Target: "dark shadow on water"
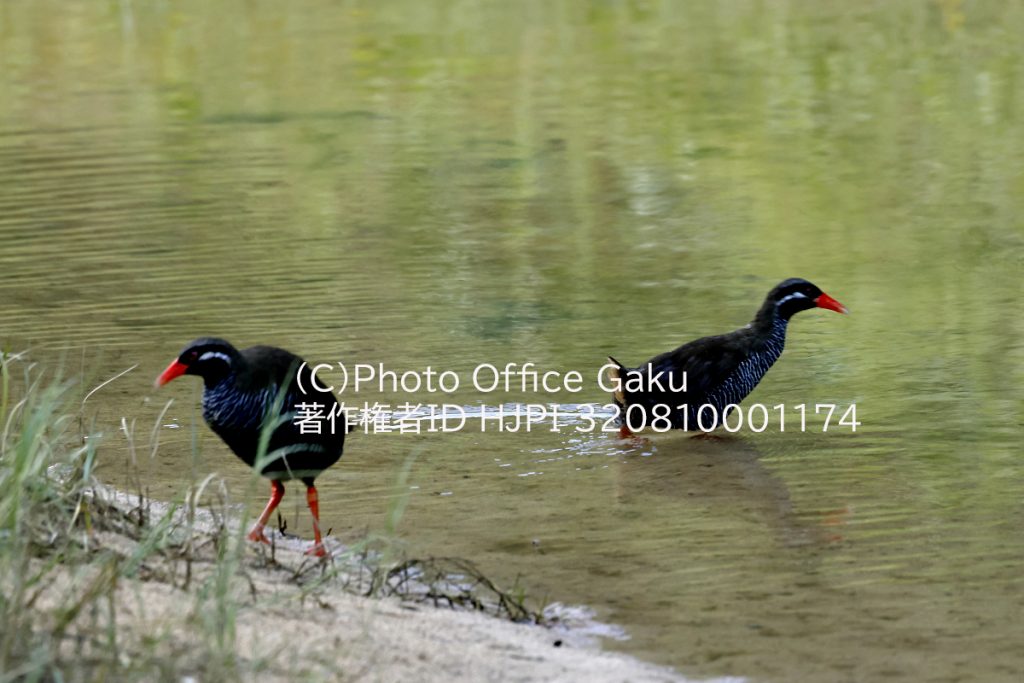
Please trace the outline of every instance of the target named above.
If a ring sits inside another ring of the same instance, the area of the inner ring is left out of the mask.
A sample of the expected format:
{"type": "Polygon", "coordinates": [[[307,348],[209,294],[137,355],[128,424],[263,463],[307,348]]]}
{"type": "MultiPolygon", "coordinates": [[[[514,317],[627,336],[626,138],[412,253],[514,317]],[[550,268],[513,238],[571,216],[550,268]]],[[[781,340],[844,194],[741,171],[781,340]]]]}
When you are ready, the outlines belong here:
{"type": "Polygon", "coordinates": [[[790,492],[784,481],[773,473],[761,460],[763,456],[753,443],[738,437],[697,438],[674,435],[656,442],[653,454],[648,457],[631,457],[629,466],[620,468],[619,495],[624,499],[640,496],[649,497],[649,505],[658,505],[660,500],[673,499],[703,506],[712,514],[726,513],[761,522],[774,532],[780,545],[787,547],[828,545],[841,540],[836,527],[836,516],[830,515],[818,521],[797,514],[790,492]]]}

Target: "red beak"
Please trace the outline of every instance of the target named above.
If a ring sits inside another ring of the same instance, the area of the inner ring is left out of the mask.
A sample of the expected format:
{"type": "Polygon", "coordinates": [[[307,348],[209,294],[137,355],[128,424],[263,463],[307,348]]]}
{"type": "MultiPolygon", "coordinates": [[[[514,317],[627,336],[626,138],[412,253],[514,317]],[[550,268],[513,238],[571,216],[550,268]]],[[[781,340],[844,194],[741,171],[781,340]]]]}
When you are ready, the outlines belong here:
{"type": "Polygon", "coordinates": [[[842,304],[825,293],[823,293],[813,301],[818,307],[834,311],[843,314],[848,314],[848,309],[842,304]]]}
{"type": "Polygon", "coordinates": [[[162,386],[168,382],[182,375],[187,371],[189,366],[176,359],[158,376],[155,382],[155,386],[158,387],[162,386]]]}

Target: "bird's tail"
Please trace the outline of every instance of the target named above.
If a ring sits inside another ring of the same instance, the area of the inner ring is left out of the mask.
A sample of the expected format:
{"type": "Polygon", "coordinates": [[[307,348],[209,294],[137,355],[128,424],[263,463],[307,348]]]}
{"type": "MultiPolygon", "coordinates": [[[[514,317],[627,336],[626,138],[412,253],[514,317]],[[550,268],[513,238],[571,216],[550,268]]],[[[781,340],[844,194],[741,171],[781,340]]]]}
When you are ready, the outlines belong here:
{"type": "Polygon", "coordinates": [[[610,377],[617,388],[613,393],[614,399],[621,407],[625,408],[625,397],[623,389],[623,383],[626,372],[626,368],[614,358],[608,355],[607,360],[616,367],[609,370],[610,377]]]}

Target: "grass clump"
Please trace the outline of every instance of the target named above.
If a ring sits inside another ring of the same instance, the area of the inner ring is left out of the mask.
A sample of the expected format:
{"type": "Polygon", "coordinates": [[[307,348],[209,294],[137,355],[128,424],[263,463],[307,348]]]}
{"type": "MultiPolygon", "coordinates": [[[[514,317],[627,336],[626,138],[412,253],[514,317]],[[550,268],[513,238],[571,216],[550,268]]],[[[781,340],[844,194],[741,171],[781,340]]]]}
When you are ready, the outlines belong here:
{"type": "MultiPolygon", "coordinates": [[[[22,680],[179,680],[183,669],[222,674],[235,673],[234,663],[225,665],[223,651],[234,650],[225,609],[217,610],[218,617],[208,629],[212,638],[198,638],[192,643],[176,642],[171,625],[164,621],[148,631],[127,633],[118,623],[124,617],[130,582],[174,579],[174,570],[165,560],[184,557],[196,544],[191,534],[182,534],[177,506],[164,506],[155,517],[143,497],[135,497],[135,504],[123,504],[92,475],[102,438],[84,430],[81,406],[75,402],[78,383],[59,375],[51,376],[13,354],[0,354],[0,635],[0,683],[22,680]],[[182,652],[196,653],[182,659],[182,652]]],[[[225,559],[214,565],[229,571],[232,567],[223,549],[230,547],[224,527],[207,535],[225,559]]],[[[201,623],[211,594],[204,582],[199,589],[192,619],[201,623]]],[[[213,582],[213,593],[223,599],[224,587],[213,582]]]]}
{"type": "Polygon", "coordinates": [[[92,579],[77,586],[60,607],[48,610],[48,628],[39,628],[40,597],[54,579],[54,572],[59,565],[80,560],[91,551],[85,539],[89,517],[81,514],[85,487],[95,455],[94,445],[85,439],[76,447],[70,436],[71,421],[62,411],[71,385],[57,377],[44,386],[41,374],[33,377],[28,367],[22,377],[12,378],[12,366],[17,358],[6,354],[0,357],[0,420],[4,426],[0,439],[0,673],[0,680],[14,680],[36,674],[53,675],[62,633],[88,603],[93,603],[110,589],[112,578],[110,566],[101,561],[92,579]],[[23,383],[23,397],[11,403],[12,380],[23,383]]]}
{"type": "MultiPolygon", "coordinates": [[[[261,638],[275,626],[262,616],[269,609],[297,618],[287,628],[302,624],[308,610],[332,610],[339,592],[400,599],[487,613],[516,621],[543,623],[541,612],[528,609],[523,594],[503,591],[469,562],[459,559],[405,559],[395,538],[406,498],[395,495],[384,534],[359,541],[324,563],[262,545],[248,552],[245,533],[246,506],[232,505],[225,484],[213,474],[188,486],[176,504],[148,500],[137,475],[124,477],[137,492],[130,495],[99,483],[93,473],[101,453],[135,463],[135,421],[122,418],[117,438],[106,439],[86,427],[83,405],[99,388],[83,393],[82,384],[58,374],[51,377],[18,355],[0,355],[0,681],[185,680],[291,680],[297,677],[338,678],[340,653],[330,648],[293,653],[294,641],[261,638]]],[[[164,408],[149,436],[148,453],[155,456],[164,408]]],[[[399,467],[396,480],[404,491],[413,457],[399,467]]]]}

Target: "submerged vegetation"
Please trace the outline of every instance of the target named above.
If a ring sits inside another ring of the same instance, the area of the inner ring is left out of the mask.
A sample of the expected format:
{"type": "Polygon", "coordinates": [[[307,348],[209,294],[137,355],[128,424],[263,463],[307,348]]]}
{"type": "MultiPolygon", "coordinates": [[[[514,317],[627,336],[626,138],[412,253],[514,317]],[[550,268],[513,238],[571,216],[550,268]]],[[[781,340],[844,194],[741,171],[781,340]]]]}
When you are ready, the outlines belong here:
{"type": "MultiPolygon", "coordinates": [[[[123,443],[108,443],[87,425],[78,394],[81,383],[59,373],[52,376],[16,355],[0,356],[2,374],[0,456],[0,683],[18,680],[182,680],[182,676],[200,675],[210,680],[234,679],[276,670],[275,658],[287,648],[261,650],[251,637],[240,637],[240,618],[266,609],[329,610],[327,591],[382,596],[490,613],[510,620],[542,623],[543,614],[527,607],[522,593],[504,592],[465,559],[403,559],[390,537],[405,502],[396,495],[386,531],[336,552],[330,561],[320,562],[276,545],[254,547],[244,541],[245,505],[232,504],[227,486],[212,475],[186,487],[179,501],[170,504],[149,500],[142,490],[129,494],[105,486],[93,475],[98,456],[103,448],[126,448],[133,457],[137,447],[132,423],[122,420],[123,443]]],[[[326,652],[288,662],[289,675],[315,668],[330,675],[341,673],[326,652]]],[[[148,448],[158,449],[158,429],[152,430],[148,448]]]]}

